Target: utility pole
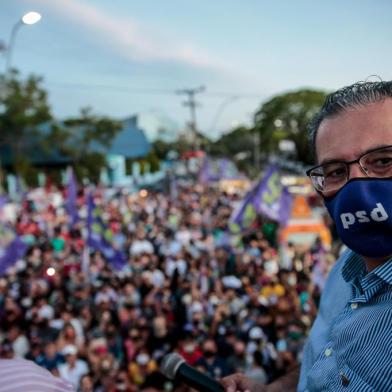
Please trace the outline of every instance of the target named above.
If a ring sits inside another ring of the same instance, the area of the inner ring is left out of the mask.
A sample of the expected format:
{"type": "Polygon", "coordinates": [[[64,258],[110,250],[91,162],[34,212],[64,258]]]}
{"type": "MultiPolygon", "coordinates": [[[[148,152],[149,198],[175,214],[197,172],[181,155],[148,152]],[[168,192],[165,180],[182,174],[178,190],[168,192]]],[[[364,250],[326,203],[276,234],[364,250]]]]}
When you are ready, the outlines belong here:
{"type": "Polygon", "coordinates": [[[196,149],[198,148],[197,143],[197,128],[196,111],[196,107],[200,105],[198,103],[195,99],[196,94],[200,93],[206,90],[204,86],[201,86],[197,88],[187,88],[179,90],[176,93],[179,95],[184,95],[188,98],[183,103],[184,106],[189,107],[190,111],[190,117],[191,119],[189,124],[191,129],[194,148],[196,149]]]}

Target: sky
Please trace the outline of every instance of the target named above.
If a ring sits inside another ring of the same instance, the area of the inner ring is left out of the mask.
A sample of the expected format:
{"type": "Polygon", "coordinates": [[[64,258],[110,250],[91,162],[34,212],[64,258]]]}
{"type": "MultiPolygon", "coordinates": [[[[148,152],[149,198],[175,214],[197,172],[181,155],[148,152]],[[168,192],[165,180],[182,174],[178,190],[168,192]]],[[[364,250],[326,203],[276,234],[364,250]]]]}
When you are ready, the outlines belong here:
{"type": "MultiPolygon", "coordinates": [[[[186,0],[0,0],[0,40],[7,46],[12,28],[22,15],[30,10],[42,13],[42,20],[34,26],[23,26],[18,30],[12,53],[12,66],[20,70],[22,75],[36,74],[44,78],[43,85],[48,92],[53,114],[60,119],[77,115],[82,107],[91,106],[96,113],[119,119],[138,113],[157,113],[169,117],[181,127],[189,120],[189,109],[181,104],[185,98],[177,94],[178,89],[205,87],[205,91],[197,95],[197,118],[199,130],[214,138],[236,126],[251,124],[255,112],[261,104],[275,95],[303,88],[311,88],[329,91],[376,75],[384,80],[392,79],[391,21],[392,2],[388,0],[269,0],[186,0]]],[[[0,73],[5,71],[5,53],[0,55],[0,73]]]]}

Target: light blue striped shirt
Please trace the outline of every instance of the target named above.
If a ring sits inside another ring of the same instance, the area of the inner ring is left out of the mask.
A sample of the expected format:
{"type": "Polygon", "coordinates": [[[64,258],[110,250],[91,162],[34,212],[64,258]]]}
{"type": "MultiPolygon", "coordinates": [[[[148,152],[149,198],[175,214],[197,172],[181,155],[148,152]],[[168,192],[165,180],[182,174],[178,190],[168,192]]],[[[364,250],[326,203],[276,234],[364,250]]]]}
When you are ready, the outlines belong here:
{"type": "Polygon", "coordinates": [[[3,392],[76,392],[76,390],[72,385],[72,384],[58,377],[53,376],[49,371],[31,361],[19,358],[14,359],[0,359],[0,391],[3,392]]]}
{"type": "Polygon", "coordinates": [[[374,391],[383,392],[392,391],[392,259],[383,264],[367,274],[363,259],[349,250],[337,262],[330,274],[321,299],[319,312],[311,331],[304,352],[298,391],[302,392],[325,391],[374,391]]]}

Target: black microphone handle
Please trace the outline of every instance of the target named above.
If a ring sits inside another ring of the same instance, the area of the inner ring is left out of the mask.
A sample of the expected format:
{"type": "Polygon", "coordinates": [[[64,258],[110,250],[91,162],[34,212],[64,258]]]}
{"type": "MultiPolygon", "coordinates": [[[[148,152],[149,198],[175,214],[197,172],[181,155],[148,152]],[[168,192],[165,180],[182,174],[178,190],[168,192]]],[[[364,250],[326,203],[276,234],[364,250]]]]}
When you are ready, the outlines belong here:
{"type": "Polygon", "coordinates": [[[206,375],[201,373],[185,363],[182,363],[177,370],[176,377],[178,380],[195,389],[202,392],[225,392],[224,387],[218,382],[212,378],[206,375]]]}

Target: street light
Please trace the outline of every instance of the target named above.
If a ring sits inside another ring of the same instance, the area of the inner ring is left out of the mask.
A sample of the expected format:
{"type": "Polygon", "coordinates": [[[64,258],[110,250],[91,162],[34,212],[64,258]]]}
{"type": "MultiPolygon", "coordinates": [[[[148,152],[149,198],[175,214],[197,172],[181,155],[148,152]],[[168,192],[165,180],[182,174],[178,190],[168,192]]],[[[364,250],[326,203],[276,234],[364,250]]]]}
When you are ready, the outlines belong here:
{"type": "Polygon", "coordinates": [[[41,17],[40,13],[34,12],[28,12],[19,19],[14,25],[12,29],[10,38],[6,54],[6,76],[9,73],[11,65],[11,60],[12,52],[15,40],[16,34],[20,27],[24,25],[32,25],[40,21],[41,17]]]}
{"type": "Polygon", "coordinates": [[[29,12],[24,15],[21,20],[25,24],[31,25],[36,23],[41,20],[41,16],[39,13],[35,12],[31,11],[33,12],[29,12]]]}

